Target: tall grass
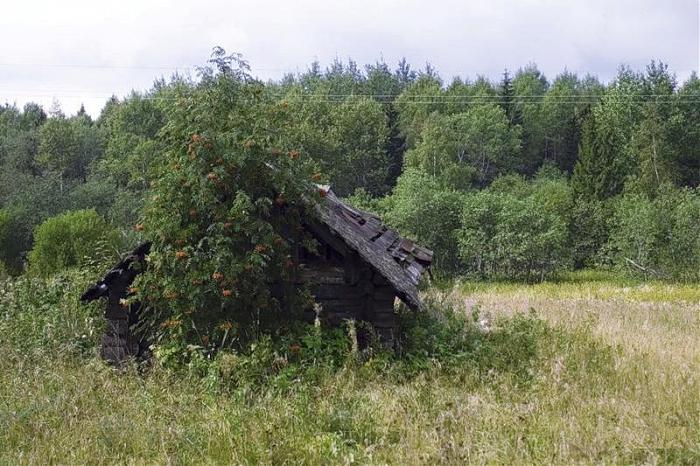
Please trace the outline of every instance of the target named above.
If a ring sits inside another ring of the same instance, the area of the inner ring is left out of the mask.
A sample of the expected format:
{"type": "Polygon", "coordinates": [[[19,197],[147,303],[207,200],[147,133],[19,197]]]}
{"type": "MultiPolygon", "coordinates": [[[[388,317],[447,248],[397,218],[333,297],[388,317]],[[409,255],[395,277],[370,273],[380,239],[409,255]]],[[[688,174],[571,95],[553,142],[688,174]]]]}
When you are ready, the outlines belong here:
{"type": "MultiPolygon", "coordinates": [[[[117,372],[98,361],[95,351],[100,322],[98,307],[77,306],[77,297],[87,276],[74,273],[43,281],[19,279],[0,286],[0,464],[88,463],[255,464],[323,464],[604,463],[664,463],[695,464],[700,461],[700,361],[688,346],[690,337],[699,338],[697,308],[684,301],[641,302],[622,293],[610,301],[585,294],[572,298],[537,287],[493,288],[465,291],[465,286],[428,294],[429,310],[419,315],[402,315],[401,354],[354,354],[338,332],[320,336],[310,329],[297,360],[277,343],[265,343],[251,353],[216,364],[212,373],[171,372],[155,366],[146,371],[117,372]],[[653,340],[643,349],[638,342],[657,330],[670,337],[664,344],[682,355],[664,364],[653,340]],[[324,357],[325,352],[336,352],[333,360],[324,357]]],[[[591,292],[610,282],[584,282],[591,292]]]]}

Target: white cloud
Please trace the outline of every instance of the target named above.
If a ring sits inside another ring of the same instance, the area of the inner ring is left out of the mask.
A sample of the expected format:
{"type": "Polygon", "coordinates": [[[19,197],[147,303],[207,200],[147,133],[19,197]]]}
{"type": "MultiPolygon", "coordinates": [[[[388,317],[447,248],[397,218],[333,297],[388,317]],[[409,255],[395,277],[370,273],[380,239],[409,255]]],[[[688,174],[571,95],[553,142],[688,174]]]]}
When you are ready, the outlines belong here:
{"type": "Polygon", "coordinates": [[[147,89],[155,78],[172,70],[204,63],[214,45],[241,52],[250,60],[254,71],[263,78],[278,78],[286,71],[303,71],[313,58],[327,64],[335,57],[352,57],[361,64],[382,57],[392,65],[405,55],[415,67],[431,61],[447,80],[453,75],[498,77],[505,66],[511,69],[535,61],[550,78],[565,67],[572,71],[593,73],[608,80],[621,62],[639,68],[654,58],[663,59],[683,78],[698,67],[698,0],[674,0],[662,2],[654,0],[436,0],[431,2],[412,0],[281,1],[277,0],[243,1],[124,0],[116,2],[78,0],[6,2],[0,15],[0,99],[21,104],[31,99],[48,106],[54,97],[61,101],[66,111],[75,112],[82,101],[93,115],[98,113],[106,97],[113,93],[123,95],[133,88],[147,89]]]}

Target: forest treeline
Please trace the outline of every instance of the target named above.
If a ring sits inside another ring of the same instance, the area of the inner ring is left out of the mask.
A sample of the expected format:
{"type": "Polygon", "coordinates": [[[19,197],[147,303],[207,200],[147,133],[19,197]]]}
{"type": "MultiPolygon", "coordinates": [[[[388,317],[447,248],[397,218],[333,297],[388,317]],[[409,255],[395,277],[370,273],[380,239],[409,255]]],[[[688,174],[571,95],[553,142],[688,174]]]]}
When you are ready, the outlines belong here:
{"type": "MultiPolygon", "coordinates": [[[[564,71],[551,80],[530,64],[494,82],[482,77],[445,82],[431,66],[415,71],[404,59],[393,69],[382,61],[365,66],[336,60],[325,70],[315,61],[304,74],[288,75],[276,82],[258,83],[259,99],[286,108],[293,118],[269,131],[315,163],[337,194],[374,213],[436,252],[436,264],[441,273],[474,277],[539,280],[570,268],[613,267],[651,278],[697,280],[700,274],[700,81],[695,74],[681,84],[664,63],[651,62],[643,72],[621,67],[615,79],[606,85],[594,77],[564,71]]],[[[198,86],[202,77],[173,76],[169,81],[160,78],[150,90],[110,99],[95,120],[83,110],[68,117],[57,106],[47,111],[36,104],[0,106],[0,268],[13,275],[33,266],[49,271],[84,261],[90,248],[119,250],[134,242],[144,203],[161,172],[155,166],[167,143],[164,129],[175,114],[188,111],[181,90],[198,86]]],[[[254,126],[257,133],[271,124],[262,117],[254,126]]],[[[244,71],[245,61],[234,61],[244,71]]]]}

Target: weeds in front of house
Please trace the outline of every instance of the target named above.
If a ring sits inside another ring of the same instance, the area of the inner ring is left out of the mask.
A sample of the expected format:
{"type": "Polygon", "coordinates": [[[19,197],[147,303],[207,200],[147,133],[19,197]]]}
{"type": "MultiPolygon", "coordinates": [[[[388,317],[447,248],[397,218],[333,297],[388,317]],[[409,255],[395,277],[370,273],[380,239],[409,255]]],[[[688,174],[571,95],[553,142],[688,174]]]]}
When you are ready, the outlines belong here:
{"type": "MultiPolygon", "coordinates": [[[[657,358],[608,339],[597,330],[601,320],[564,320],[569,303],[554,296],[539,309],[514,313],[497,311],[514,307],[511,294],[489,291],[489,303],[468,302],[453,293],[428,292],[425,312],[400,311],[401,330],[396,355],[382,350],[380,346],[354,347],[352,326],[333,330],[301,325],[283,335],[265,337],[243,352],[221,352],[210,360],[191,360],[189,365],[173,371],[157,364],[144,371],[135,366],[118,373],[97,359],[101,309],[76,303],[87,275],[75,273],[50,280],[14,280],[0,286],[0,463],[89,463],[97,460],[107,463],[337,463],[450,464],[470,462],[511,463],[618,463],[669,462],[692,465],[700,459],[698,448],[700,401],[698,361],[689,359],[686,367],[659,364],[657,358]]],[[[664,325],[682,325],[681,321],[664,321],[664,325]]],[[[630,313],[639,304],[629,300],[630,313]]]]}

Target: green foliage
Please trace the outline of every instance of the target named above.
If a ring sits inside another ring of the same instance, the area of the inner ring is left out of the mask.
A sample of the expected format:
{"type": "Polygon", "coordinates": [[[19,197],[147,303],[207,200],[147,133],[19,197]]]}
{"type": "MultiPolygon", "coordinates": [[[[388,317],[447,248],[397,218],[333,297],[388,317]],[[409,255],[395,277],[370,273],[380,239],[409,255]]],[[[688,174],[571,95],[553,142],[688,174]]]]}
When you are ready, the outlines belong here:
{"type": "Polygon", "coordinates": [[[64,211],[92,207],[98,208],[101,213],[107,211],[111,198],[110,189],[96,189],[94,185],[84,186],[90,164],[102,155],[102,135],[87,115],[83,113],[67,119],[58,109],[49,119],[38,104],[25,104],[23,112],[14,109],[3,112],[0,121],[0,206],[9,216],[0,256],[12,273],[20,273],[24,268],[25,257],[33,242],[32,234],[36,226],[48,218],[64,211]]]}
{"type": "Polygon", "coordinates": [[[543,99],[547,92],[549,84],[546,78],[534,64],[529,64],[523,68],[519,69],[513,80],[514,100],[514,114],[518,116],[515,122],[521,126],[522,130],[523,143],[519,161],[518,171],[523,174],[530,175],[536,172],[542,161],[545,153],[547,128],[543,105],[543,99]]]}
{"type": "Polygon", "coordinates": [[[570,214],[569,232],[571,240],[572,255],[574,268],[579,269],[585,267],[603,266],[608,265],[608,258],[606,254],[606,247],[609,237],[613,214],[612,201],[605,202],[594,200],[586,201],[579,197],[573,202],[570,214]]]}
{"type": "Polygon", "coordinates": [[[0,249],[4,250],[8,247],[7,242],[9,238],[10,214],[5,210],[0,210],[0,249]]]}
{"type": "Polygon", "coordinates": [[[57,113],[41,126],[39,133],[39,148],[37,159],[40,167],[47,171],[58,174],[60,178],[84,179],[87,174],[87,166],[102,154],[101,137],[88,117],[79,115],[68,119],[61,113],[57,113]]]}
{"type": "MultiPolygon", "coordinates": [[[[380,104],[373,100],[365,98],[347,99],[342,105],[336,106],[332,116],[335,128],[327,137],[336,138],[335,149],[336,158],[328,160],[328,168],[323,171],[329,174],[334,187],[340,195],[349,194],[357,188],[363,188],[375,195],[382,194],[388,191],[387,183],[389,164],[386,149],[388,142],[388,123],[387,118],[380,104]]],[[[321,160],[320,156],[314,159],[321,160]]]]}
{"type": "Polygon", "coordinates": [[[78,298],[88,284],[94,282],[95,274],[102,271],[95,268],[64,270],[48,278],[22,276],[4,281],[0,280],[0,333],[3,337],[0,343],[4,357],[14,364],[28,363],[39,364],[48,360],[56,361],[74,356],[93,358],[97,354],[96,349],[100,339],[103,323],[102,311],[97,303],[84,305],[78,303],[78,298]]]}
{"type": "Polygon", "coordinates": [[[398,122],[398,126],[406,141],[407,147],[411,148],[415,147],[420,139],[423,128],[429,117],[433,112],[441,111],[443,108],[443,104],[440,98],[441,94],[441,81],[433,77],[426,76],[422,76],[406,88],[397,98],[395,103],[396,107],[399,112],[398,122]]]}
{"type": "Polygon", "coordinates": [[[48,219],[37,227],[34,235],[35,243],[29,254],[30,271],[37,275],[48,276],[67,268],[97,261],[102,263],[108,258],[116,257],[121,248],[120,234],[111,227],[93,209],[67,212],[48,219]]]}
{"type": "Polygon", "coordinates": [[[681,186],[700,187],[700,123],[700,107],[694,103],[700,99],[700,80],[694,72],[685,84],[677,91],[676,109],[671,130],[672,134],[671,140],[676,143],[679,169],[676,175],[681,186]]]}
{"type": "Polygon", "coordinates": [[[432,114],[424,124],[420,141],[413,150],[408,151],[406,155],[406,166],[422,169],[426,173],[444,180],[445,185],[460,189],[486,185],[496,176],[512,168],[514,156],[520,146],[520,134],[518,126],[510,127],[505,112],[498,106],[491,104],[472,106],[466,112],[449,115],[432,114]]]}
{"type": "Polygon", "coordinates": [[[524,192],[500,192],[496,189],[483,191],[466,197],[464,201],[460,229],[458,233],[460,257],[465,266],[464,272],[487,278],[506,278],[530,281],[543,279],[568,267],[568,211],[571,203],[567,185],[564,181],[542,179],[530,187],[530,192],[523,196],[524,192]]]}
{"type": "Polygon", "coordinates": [[[245,393],[270,390],[286,392],[301,380],[305,383],[313,384],[346,365],[352,365],[357,356],[351,352],[352,343],[345,328],[323,329],[309,325],[300,325],[282,338],[274,340],[268,335],[262,337],[255,342],[244,352],[223,351],[218,353],[212,363],[205,365],[208,378],[222,388],[245,393]]]}
{"type": "Polygon", "coordinates": [[[417,170],[407,169],[399,179],[391,197],[385,200],[386,221],[399,229],[402,233],[414,238],[417,242],[435,251],[434,262],[438,270],[453,273],[459,271],[459,260],[457,256],[457,244],[455,233],[460,226],[460,217],[464,195],[456,191],[443,188],[436,179],[417,170]]]}
{"type": "Polygon", "coordinates": [[[647,68],[647,72],[643,79],[643,89],[646,96],[646,101],[641,111],[641,120],[630,141],[630,149],[636,156],[636,169],[630,178],[635,185],[637,190],[642,190],[653,197],[655,192],[663,185],[672,183],[680,176],[678,146],[675,140],[675,128],[682,118],[678,115],[676,107],[673,101],[676,84],[674,77],[669,74],[666,64],[652,62],[647,68]]]}
{"type": "Polygon", "coordinates": [[[318,85],[310,95],[298,87],[286,94],[284,102],[289,104],[289,113],[295,117],[290,122],[287,138],[289,143],[319,163],[322,170],[329,178],[335,192],[341,196],[350,195],[356,188],[362,188],[375,195],[386,193],[390,166],[387,151],[389,129],[387,117],[380,103],[368,97],[355,97],[342,98],[332,96],[330,87],[323,87],[318,85]]]}
{"type": "Polygon", "coordinates": [[[33,231],[42,221],[66,209],[66,198],[61,195],[61,183],[57,176],[47,176],[41,177],[9,171],[0,174],[0,179],[4,182],[4,187],[7,191],[3,209],[7,214],[4,243],[0,253],[0,257],[14,274],[23,271],[25,254],[31,249],[33,231]]]}
{"type": "MultiPolygon", "coordinates": [[[[21,229],[21,219],[16,212],[4,208],[0,213],[0,260],[5,264],[6,268],[14,274],[20,273],[24,265],[22,256],[27,247],[29,242],[27,237],[21,229]]],[[[29,235],[31,235],[31,230],[29,230],[29,235]]]]}
{"type": "Polygon", "coordinates": [[[566,176],[561,172],[551,166],[545,164],[539,170],[536,177],[531,181],[529,194],[537,205],[546,213],[555,215],[564,220],[569,218],[572,205],[572,193],[566,176]]]}
{"type": "Polygon", "coordinates": [[[572,177],[572,186],[576,195],[587,201],[595,200],[602,201],[620,194],[623,190],[625,182],[636,173],[637,167],[635,154],[631,144],[634,133],[641,119],[641,98],[642,90],[641,77],[622,68],[616,82],[606,91],[601,100],[593,109],[592,114],[584,125],[579,158],[572,177]]]}
{"type": "Polygon", "coordinates": [[[616,201],[613,226],[610,237],[610,246],[617,266],[633,274],[647,277],[694,281],[700,279],[700,195],[694,190],[678,190],[667,185],[660,190],[656,198],[651,199],[644,193],[627,192],[616,201]]]}
{"type": "Polygon", "coordinates": [[[314,166],[308,155],[288,146],[281,130],[293,116],[287,106],[266,95],[263,85],[247,76],[247,65],[236,56],[226,57],[217,53],[213,61],[218,70],[203,69],[201,83],[183,82],[174,87],[164,108],[168,120],[161,132],[164,151],[157,160],[157,181],[152,189],[143,220],[146,236],[153,242],[148,269],[138,280],[139,299],[147,305],[149,323],[155,332],[156,353],[167,359],[173,353],[184,362],[194,357],[187,345],[197,345],[205,355],[224,348],[245,348],[262,334],[283,328],[282,322],[301,308],[302,290],[288,288],[284,305],[270,294],[270,284],[281,282],[293,269],[291,242],[300,241],[300,223],[307,204],[322,195],[311,183],[314,166]]]}
{"type": "MultiPolygon", "coordinates": [[[[657,198],[667,185],[695,187],[700,183],[698,106],[692,103],[700,94],[700,81],[695,74],[680,86],[666,64],[653,61],[641,74],[622,67],[615,81],[605,87],[592,75],[581,76],[565,71],[549,82],[533,63],[520,69],[512,78],[507,71],[498,86],[484,77],[443,82],[431,66],[417,73],[403,59],[393,71],[383,60],[362,67],[352,60],[336,60],[324,70],[317,61],[302,75],[288,75],[279,82],[255,83],[235,66],[224,63],[219,49],[213,63],[221,72],[257,89],[256,108],[279,106],[288,116],[268,132],[275,138],[259,146],[299,149],[303,161],[314,160],[314,182],[331,183],[335,192],[364,209],[372,211],[436,250],[438,267],[454,273],[462,268],[453,232],[461,225],[454,215],[459,193],[490,187],[490,192],[525,198],[568,223],[569,239],[564,264],[572,258],[575,267],[609,266],[616,247],[608,241],[615,219],[612,206],[621,192],[637,193],[643,203],[657,198]],[[416,169],[431,177],[426,186],[408,182],[416,169]],[[560,201],[568,196],[560,177],[569,176],[575,202],[560,201]],[[527,181],[540,171],[536,179],[555,178],[549,192],[540,181],[527,181]],[[444,232],[423,224],[424,218],[442,228],[444,232]],[[541,186],[540,195],[532,194],[535,185],[541,186]],[[552,198],[559,208],[547,208],[552,198]]],[[[161,78],[147,91],[109,100],[95,123],[84,111],[69,117],[56,108],[48,116],[40,106],[30,103],[22,109],[9,105],[0,106],[0,208],[4,213],[0,257],[11,274],[22,273],[37,224],[62,212],[92,208],[123,232],[140,223],[150,192],[172,160],[165,161],[175,144],[166,127],[173,115],[202,110],[198,101],[216,95],[211,84],[215,74],[204,71],[195,81],[175,76],[168,84],[161,78]]],[[[261,120],[259,126],[246,121],[248,134],[263,134],[272,120],[255,110],[244,115],[261,120]]],[[[229,96],[231,118],[241,120],[240,102],[229,96]]],[[[201,117],[192,134],[204,134],[201,117]]],[[[246,137],[238,132],[233,137],[240,142],[246,137]]]]}
{"type": "Polygon", "coordinates": [[[576,75],[565,71],[556,78],[542,100],[542,118],[544,122],[545,133],[544,140],[544,159],[553,163],[559,168],[567,173],[572,173],[578,154],[578,150],[581,140],[581,125],[588,113],[590,106],[596,102],[596,93],[600,92],[595,86],[601,86],[595,81],[582,83],[576,75]]]}
{"type": "Polygon", "coordinates": [[[447,299],[433,296],[427,299],[424,312],[419,313],[407,312],[400,315],[401,338],[399,342],[400,352],[408,373],[413,374],[428,369],[433,361],[439,361],[447,371],[463,365],[468,365],[483,375],[488,374],[492,376],[498,372],[506,372],[523,382],[531,379],[532,369],[542,356],[542,342],[551,336],[551,331],[543,320],[534,315],[517,315],[513,319],[487,323],[477,307],[472,308],[470,314],[459,308],[456,303],[447,299]],[[498,329],[492,330],[485,325],[494,326],[498,329]]]}
{"type": "Polygon", "coordinates": [[[13,107],[0,109],[0,163],[7,169],[27,173],[33,173],[36,169],[36,158],[38,146],[38,128],[44,123],[46,116],[38,105],[29,103],[25,107],[22,113],[13,107]]]}
{"type": "Polygon", "coordinates": [[[162,149],[157,136],[165,121],[160,105],[161,99],[168,98],[169,87],[157,85],[153,90],[143,95],[134,92],[127,98],[122,101],[113,100],[106,108],[98,121],[100,128],[105,135],[105,154],[95,165],[88,182],[93,184],[93,193],[98,189],[103,189],[105,195],[102,199],[109,199],[109,210],[106,215],[116,224],[125,226],[135,224],[142,210],[148,188],[155,175],[154,168],[158,154],[162,149]]]}
{"type": "Polygon", "coordinates": [[[475,82],[463,81],[457,77],[452,82],[444,91],[440,97],[445,101],[441,109],[445,114],[451,114],[463,113],[476,106],[497,101],[497,92],[492,83],[485,77],[479,76],[475,82]]]}
{"type": "Polygon", "coordinates": [[[386,211],[390,204],[389,199],[385,198],[377,198],[372,196],[362,188],[358,188],[351,196],[344,198],[344,202],[346,202],[350,205],[358,209],[369,212],[382,218],[385,216],[386,211]]]}
{"type": "MultiPolygon", "coordinates": [[[[96,178],[89,178],[86,182],[77,184],[73,187],[67,195],[65,201],[65,205],[69,206],[71,210],[95,209],[102,217],[110,219],[112,224],[125,226],[130,224],[123,221],[115,221],[115,216],[113,212],[117,197],[120,193],[114,185],[107,180],[96,178]]],[[[136,202],[136,206],[140,207],[141,203],[136,202]]]]}

